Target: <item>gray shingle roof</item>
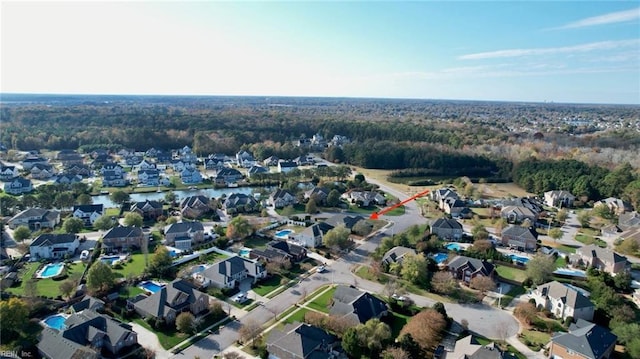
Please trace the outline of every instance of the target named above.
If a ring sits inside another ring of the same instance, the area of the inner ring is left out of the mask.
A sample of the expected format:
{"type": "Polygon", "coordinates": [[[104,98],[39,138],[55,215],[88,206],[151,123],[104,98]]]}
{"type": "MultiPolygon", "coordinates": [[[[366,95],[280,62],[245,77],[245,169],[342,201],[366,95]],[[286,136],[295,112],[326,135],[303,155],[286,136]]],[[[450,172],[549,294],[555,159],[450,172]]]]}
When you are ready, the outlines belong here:
{"type": "Polygon", "coordinates": [[[606,248],[602,248],[596,245],[592,244],[577,249],[575,253],[588,257],[593,258],[597,258],[607,263],[613,264],[615,263],[626,262],[627,258],[613,251],[606,248]]]}
{"type": "Polygon", "coordinates": [[[415,254],[417,253],[414,249],[400,246],[396,246],[387,251],[383,256],[382,261],[387,263],[392,262],[396,262],[408,253],[415,254]]]}
{"type": "Polygon", "coordinates": [[[167,229],[165,230],[165,234],[180,233],[189,232],[204,231],[204,228],[201,222],[194,221],[192,222],[182,222],[176,223],[169,225],[167,229]]]}
{"type": "Polygon", "coordinates": [[[180,279],[176,279],[165,286],[153,294],[146,298],[136,302],[134,306],[151,315],[157,318],[163,318],[172,310],[178,311],[186,306],[195,303],[201,296],[205,296],[207,295],[199,291],[187,281],[180,279]],[[171,304],[173,300],[181,296],[186,297],[186,301],[177,307],[172,307],[171,304]]]}
{"type": "Polygon", "coordinates": [[[440,218],[436,220],[435,220],[431,226],[431,228],[453,229],[458,229],[462,230],[462,226],[457,220],[453,219],[444,218],[440,218]]]}
{"type": "Polygon", "coordinates": [[[226,283],[225,278],[233,276],[247,270],[248,275],[255,277],[258,272],[256,267],[260,265],[255,261],[237,256],[233,256],[213,264],[213,265],[202,272],[203,276],[217,283],[226,283]]]}
{"type": "Polygon", "coordinates": [[[365,220],[365,217],[358,215],[337,214],[324,221],[328,224],[334,227],[341,225],[344,225],[348,229],[352,229],[355,224],[362,220],[365,220]]]}
{"type": "Polygon", "coordinates": [[[592,302],[580,292],[557,281],[552,281],[538,286],[537,291],[541,292],[542,295],[550,297],[550,298],[559,299],[568,306],[569,306],[575,309],[588,307],[592,307],[594,306],[592,302]]]}
{"type": "Polygon", "coordinates": [[[613,334],[605,328],[581,319],[579,319],[576,323],[571,325],[569,329],[569,333],[556,333],[551,340],[554,343],[563,347],[574,351],[581,354],[587,358],[596,359],[600,359],[605,352],[617,341],[617,336],[613,334]]]}
{"type": "Polygon", "coordinates": [[[56,330],[49,328],[44,328],[40,335],[40,339],[37,345],[38,350],[48,357],[58,359],[83,358],[98,358],[98,353],[89,347],[84,346],[62,337],[56,330]]]}
{"type": "Polygon", "coordinates": [[[479,272],[486,276],[490,276],[494,270],[494,265],[486,261],[474,258],[467,257],[463,256],[456,256],[448,263],[448,267],[456,270],[461,267],[468,265],[472,273],[479,272]]]}
{"type": "Polygon", "coordinates": [[[103,239],[119,238],[134,237],[140,237],[143,235],[142,228],[136,227],[118,226],[111,229],[103,235],[103,239]]]}
{"type": "Polygon", "coordinates": [[[295,358],[310,358],[311,354],[315,358],[330,358],[329,353],[319,350],[322,346],[331,344],[337,341],[336,337],[319,328],[307,324],[293,323],[284,327],[282,331],[277,329],[273,330],[267,339],[267,347],[270,353],[275,353],[275,355],[282,355],[286,353],[295,358]]]}
{"type": "Polygon", "coordinates": [[[46,233],[39,236],[31,243],[30,247],[45,246],[66,243],[70,243],[76,240],[76,234],[60,234],[46,233]]]}
{"type": "Polygon", "coordinates": [[[337,315],[343,317],[347,317],[355,319],[358,323],[364,323],[370,319],[374,318],[378,318],[388,311],[386,303],[369,293],[360,291],[359,289],[352,287],[339,285],[333,296],[333,304],[330,310],[330,315],[337,315]]]}
{"type": "Polygon", "coordinates": [[[537,240],[537,233],[534,229],[520,226],[516,225],[513,225],[503,230],[502,235],[505,236],[511,236],[526,239],[533,240],[537,240]]]}

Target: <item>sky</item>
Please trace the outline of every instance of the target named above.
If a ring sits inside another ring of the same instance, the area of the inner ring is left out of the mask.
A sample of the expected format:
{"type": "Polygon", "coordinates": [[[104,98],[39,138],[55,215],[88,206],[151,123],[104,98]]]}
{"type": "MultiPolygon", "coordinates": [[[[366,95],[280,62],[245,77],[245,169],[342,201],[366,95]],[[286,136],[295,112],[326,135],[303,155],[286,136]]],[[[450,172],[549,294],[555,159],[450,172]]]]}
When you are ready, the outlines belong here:
{"type": "Polygon", "coordinates": [[[2,1],[0,5],[0,93],[229,95],[358,97],[596,103],[640,104],[640,3],[636,1],[448,1],[380,2],[376,1],[202,2],[48,2],[2,1]]]}

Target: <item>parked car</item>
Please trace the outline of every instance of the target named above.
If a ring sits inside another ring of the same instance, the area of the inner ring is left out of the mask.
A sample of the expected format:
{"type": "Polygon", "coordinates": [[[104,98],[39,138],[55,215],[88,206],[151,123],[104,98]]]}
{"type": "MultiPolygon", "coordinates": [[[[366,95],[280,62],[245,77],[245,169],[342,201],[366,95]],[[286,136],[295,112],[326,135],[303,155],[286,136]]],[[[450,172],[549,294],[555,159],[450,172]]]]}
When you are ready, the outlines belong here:
{"type": "Polygon", "coordinates": [[[247,301],[248,300],[247,293],[242,292],[242,293],[237,294],[232,300],[235,302],[239,303],[243,303],[247,301]]]}

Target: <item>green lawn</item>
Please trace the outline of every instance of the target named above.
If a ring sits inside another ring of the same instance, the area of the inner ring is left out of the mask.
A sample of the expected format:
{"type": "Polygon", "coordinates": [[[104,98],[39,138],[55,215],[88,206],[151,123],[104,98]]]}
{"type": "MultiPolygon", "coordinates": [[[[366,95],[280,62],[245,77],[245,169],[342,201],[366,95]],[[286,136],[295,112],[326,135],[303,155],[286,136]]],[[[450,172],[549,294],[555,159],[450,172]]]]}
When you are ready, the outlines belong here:
{"type": "Polygon", "coordinates": [[[274,274],[267,279],[259,282],[257,287],[254,287],[253,290],[255,293],[261,296],[265,296],[280,286],[280,282],[282,278],[280,275],[274,274]]]}
{"type": "Polygon", "coordinates": [[[501,265],[497,265],[496,268],[497,273],[503,278],[516,281],[523,282],[526,278],[526,274],[524,270],[519,269],[501,265]]]}
{"type": "MultiPolygon", "coordinates": [[[[42,263],[37,262],[27,263],[20,272],[19,274],[21,281],[20,286],[5,289],[6,291],[17,295],[24,295],[24,291],[26,284],[35,274],[35,273],[42,263]]],[[[61,294],[59,287],[64,280],[44,279],[36,279],[37,296],[38,295],[54,298],[61,294]]],[[[68,278],[75,279],[79,279],[84,270],[85,264],[80,262],[78,263],[74,263],[67,265],[66,272],[68,278]]]]}
{"type": "Polygon", "coordinates": [[[290,209],[286,207],[284,208],[276,208],[275,211],[280,215],[291,215],[302,214],[306,214],[306,209],[304,204],[295,204],[293,207],[293,211],[290,211],[290,209]]]}
{"type": "Polygon", "coordinates": [[[571,253],[575,253],[576,249],[576,247],[565,245],[562,245],[555,247],[557,250],[563,252],[573,254],[571,253]]]}
{"type": "Polygon", "coordinates": [[[314,300],[306,305],[311,308],[325,313],[329,313],[329,305],[335,292],[336,288],[335,287],[330,289],[314,300]]]}
{"type": "Polygon", "coordinates": [[[605,248],[606,248],[607,244],[607,243],[602,240],[599,239],[594,237],[582,234],[577,234],[574,239],[586,245],[589,245],[594,244],[600,247],[605,248]]]}
{"type": "Polygon", "coordinates": [[[391,328],[392,336],[393,338],[397,338],[399,336],[400,332],[407,322],[409,320],[410,316],[405,315],[394,312],[390,312],[391,316],[388,318],[392,320],[389,324],[390,328],[391,328]]]}
{"type": "Polygon", "coordinates": [[[261,238],[256,236],[252,236],[243,240],[243,245],[248,248],[265,249],[267,245],[271,240],[266,238],[261,238]]]}
{"type": "Polygon", "coordinates": [[[296,311],[283,322],[287,324],[297,322],[304,322],[304,318],[306,313],[310,310],[305,308],[301,308],[296,311]]]}
{"type": "Polygon", "coordinates": [[[159,331],[154,330],[152,327],[141,318],[137,318],[132,321],[138,324],[155,333],[160,343],[165,349],[169,349],[175,346],[184,340],[188,338],[188,335],[177,331],[174,325],[169,325],[169,327],[159,331]]]}
{"type": "Polygon", "coordinates": [[[120,213],[120,209],[118,208],[106,208],[105,213],[105,215],[112,217],[118,217],[120,213]]]}
{"type": "Polygon", "coordinates": [[[522,332],[522,336],[520,339],[522,342],[534,350],[538,350],[545,345],[550,342],[550,335],[544,332],[524,329],[522,332]]]}
{"type": "Polygon", "coordinates": [[[136,286],[125,286],[120,290],[119,294],[121,298],[132,298],[139,294],[145,294],[144,290],[136,286]]]}
{"type": "MultiPolygon", "coordinates": [[[[145,263],[144,254],[140,253],[136,254],[131,254],[130,257],[133,261],[122,263],[122,268],[113,270],[116,276],[120,278],[127,278],[128,275],[140,276],[143,272],[145,268],[145,263]]],[[[149,254],[149,260],[151,257],[152,253],[149,254]]]]}
{"type": "Polygon", "coordinates": [[[404,215],[405,211],[405,207],[404,206],[400,206],[398,207],[393,209],[386,213],[385,214],[385,215],[390,216],[399,216],[404,215]]]}
{"type": "Polygon", "coordinates": [[[517,296],[525,293],[526,292],[524,288],[520,286],[512,286],[508,293],[505,294],[500,301],[501,306],[505,307],[509,305],[512,300],[517,296]]]}

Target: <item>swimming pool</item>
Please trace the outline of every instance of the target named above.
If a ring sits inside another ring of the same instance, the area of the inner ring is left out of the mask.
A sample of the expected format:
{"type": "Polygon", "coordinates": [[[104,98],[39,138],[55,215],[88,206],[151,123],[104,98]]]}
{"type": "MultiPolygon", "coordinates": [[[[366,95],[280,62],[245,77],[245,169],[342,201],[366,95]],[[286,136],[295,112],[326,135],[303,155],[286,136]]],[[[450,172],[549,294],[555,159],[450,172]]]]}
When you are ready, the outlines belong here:
{"type": "Polygon", "coordinates": [[[197,265],[193,267],[192,272],[195,273],[199,273],[203,271],[209,267],[205,265],[197,265]]]}
{"type": "Polygon", "coordinates": [[[433,255],[432,256],[437,264],[441,264],[442,263],[448,259],[448,255],[445,253],[437,253],[433,255]]]}
{"type": "Polygon", "coordinates": [[[587,276],[585,272],[581,270],[577,270],[565,268],[559,268],[554,271],[553,274],[557,274],[561,275],[577,277],[586,278],[587,276]]]}
{"type": "Polygon", "coordinates": [[[450,243],[446,245],[445,248],[451,251],[459,251],[463,249],[458,243],[450,243]]]}
{"type": "Polygon", "coordinates": [[[275,233],[275,237],[283,239],[288,239],[288,235],[294,232],[292,231],[294,230],[287,229],[283,229],[285,230],[281,230],[275,233]]]}
{"type": "Polygon", "coordinates": [[[241,248],[239,251],[239,255],[242,257],[249,258],[249,255],[251,251],[251,249],[247,248],[241,248]]]}
{"type": "Polygon", "coordinates": [[[512,261],[520,263],[525,264],[529,261],[529,258],[520,256],[514,254],[510,254],[509,257],[510,257],[512,261]]]}
{"type": "Polygon", "coordinates": [[[100,257],[100,261],[104,263],[109,265],[113,265],[117,262],[121,260],[122,260],[123,257],[118,255],[113,255],[115,256],[104,256],[100,257]]]}
{"type": "Polygon", "coordinates": [[[144,281],[139,284],[139,287],[149,292],[154,293],[155,293],[162,289],[165,285],[151,281],[144,281]]]}
{"type": "Polygon", "coordinates": [[[42,321],[44,324],[49,327],[57,330],[61,330],[64,326],[64,323],[67,317],[65,315],[61,314],[57,314],[48,317],[42,321]]]}
{"type": "Polygon", "coordinates": [[[64,264],[62,263],[57,263],[53,264],[48,264],[43,267],[38,276],[40,278],[44,279],[53,277],[57,276],[62,272],[64,268],[64,264]]]}

